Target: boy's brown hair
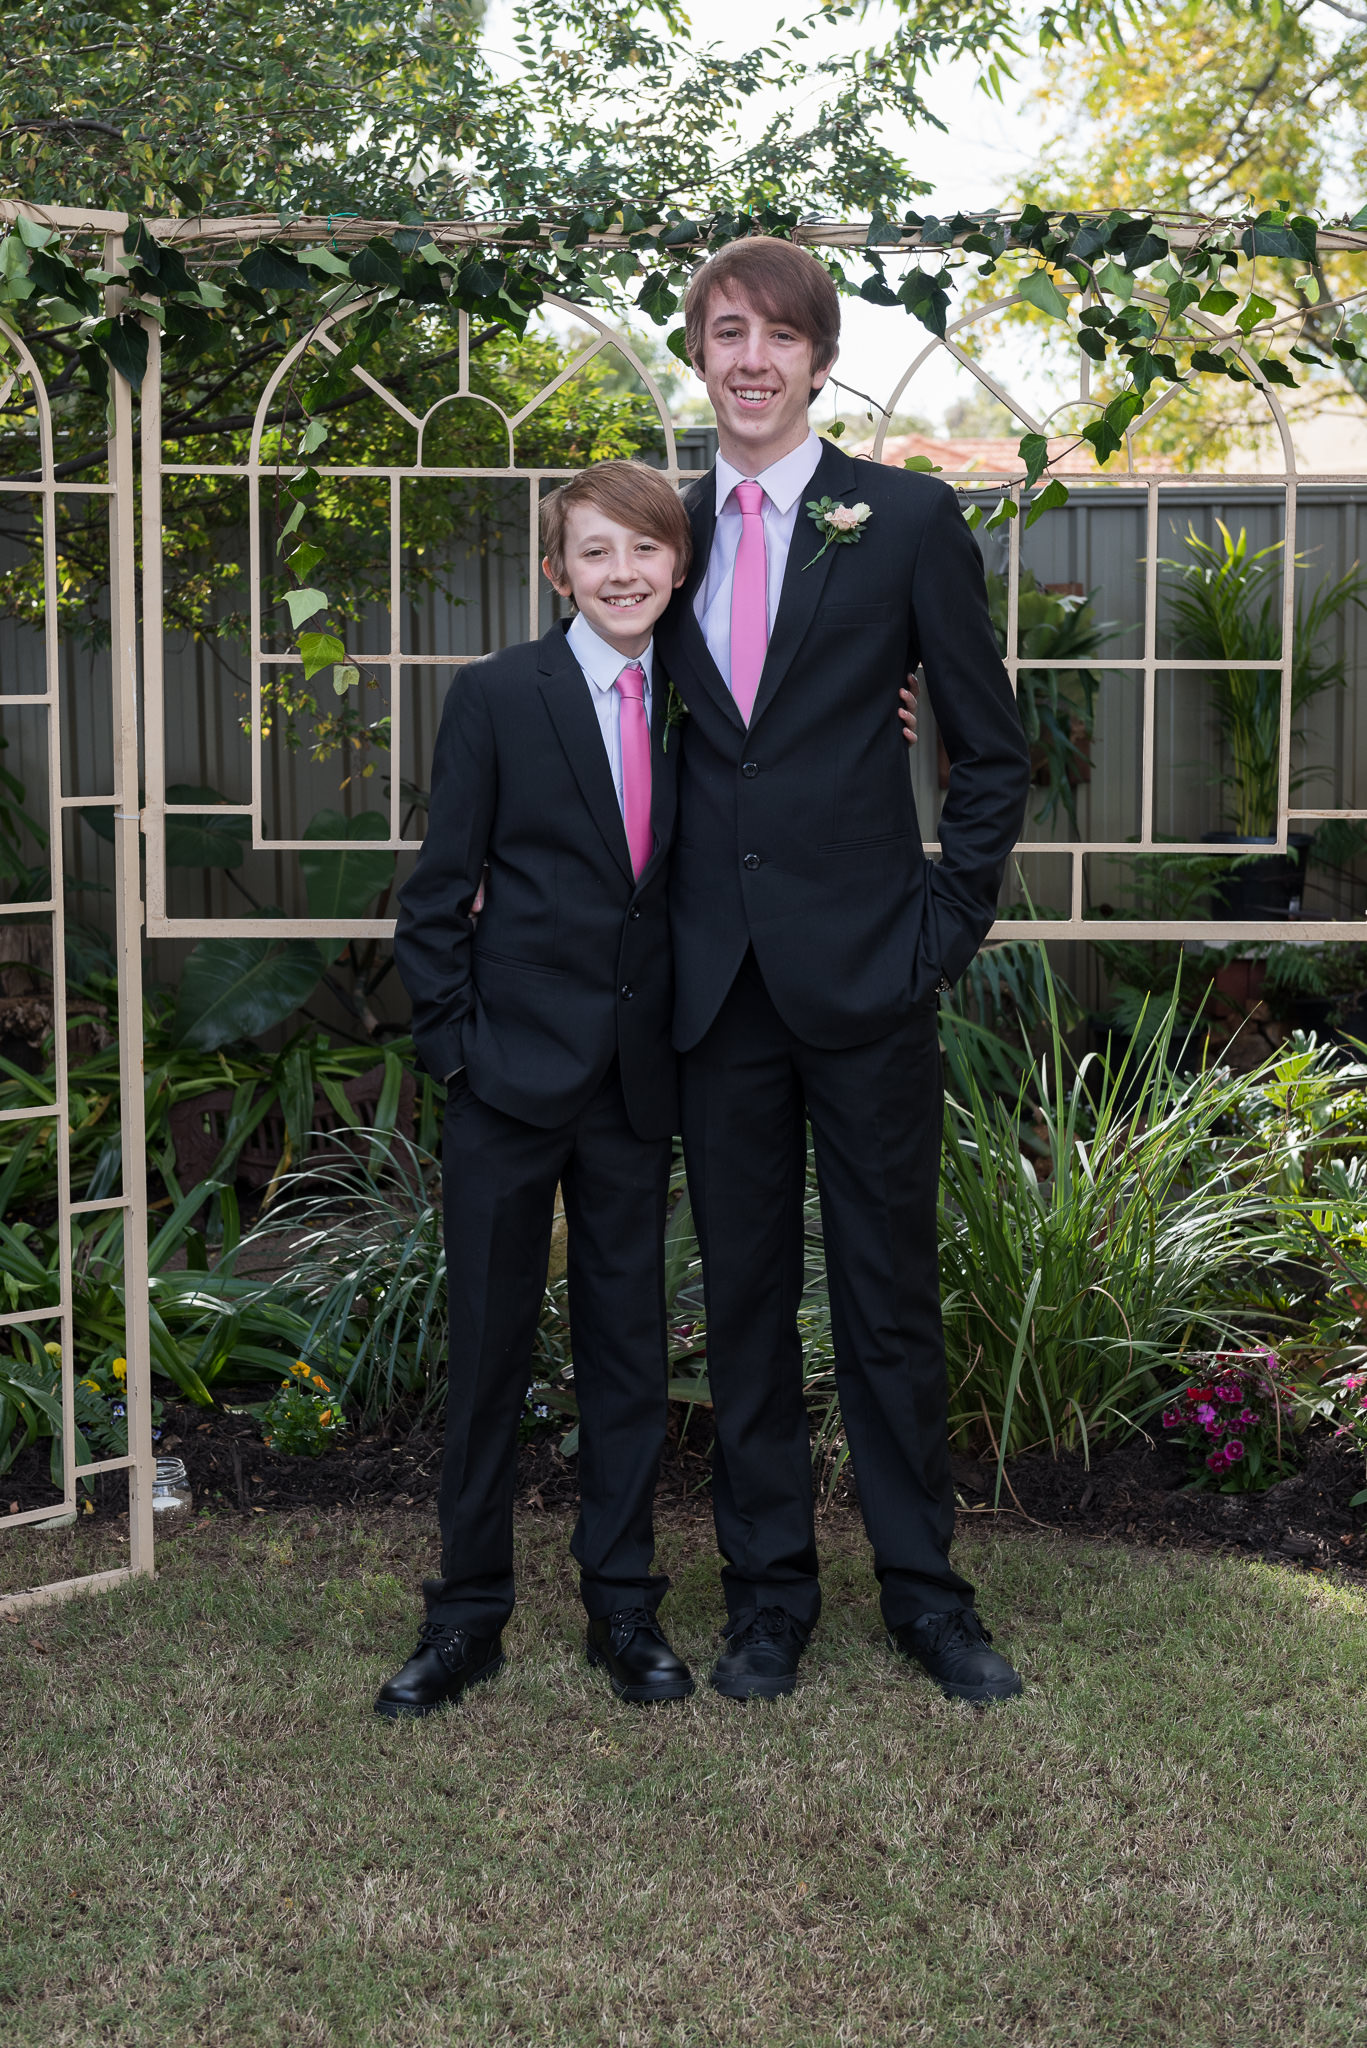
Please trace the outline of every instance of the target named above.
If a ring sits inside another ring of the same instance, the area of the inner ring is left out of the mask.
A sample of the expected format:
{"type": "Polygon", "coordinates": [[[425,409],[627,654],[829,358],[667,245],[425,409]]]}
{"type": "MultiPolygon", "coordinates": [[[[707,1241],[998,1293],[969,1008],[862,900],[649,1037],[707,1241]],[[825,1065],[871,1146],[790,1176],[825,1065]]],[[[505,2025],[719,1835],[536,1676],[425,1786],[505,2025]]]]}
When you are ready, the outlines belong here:
{"type": "Polygon", "coordinates": [[[637,461],[611,460],[591,465],[540,502],[540,532],[542,549],[551,579],[556,585],[565,581],[565,538],[568,512],[576,506],[594,506],[609,519],[634,532],[646,534],[674,551],[676,580],[687,572],[693,551],[690,521],[678,494],[659,472],[637,461]]]}
{"type": "Polygon", "coordinates": [[[811,342],[813,370],[827,369],[837,355],[840,327],[840,304],[835,284],[819,259],[788,241],[755,235],[728,244],[696,271],[687,289],[684,306],[686,345],[689,358],[700,371],[704,362],[705,329],[710,302],[717,290],[736,289],[765,319],[785,321],[811,342]]]}

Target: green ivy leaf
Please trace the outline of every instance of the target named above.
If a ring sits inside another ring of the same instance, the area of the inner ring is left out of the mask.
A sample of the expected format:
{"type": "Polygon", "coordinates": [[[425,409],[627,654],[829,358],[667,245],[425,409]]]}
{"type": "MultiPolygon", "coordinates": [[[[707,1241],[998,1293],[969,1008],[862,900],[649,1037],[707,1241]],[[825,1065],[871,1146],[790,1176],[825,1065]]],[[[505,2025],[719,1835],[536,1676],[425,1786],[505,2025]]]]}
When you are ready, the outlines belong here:
{"type": "Polygon", "coordinates": [[[310,280],[308,272],[288,249],[280,245],[262,242],[248,255],[239,267],[240,274],[247,285],[256,290],[290,291],[308,287],[310,280]]]}
{"type": "Polygon", "coordinates": [[[340,697],[346,694],[349,689],[359,684],[361,677],[360,669],[350,663],[333,668],[332,684],[335,694],[340,697]]]}
{"type": "MultiPolygon", "coordinates": [[[[325,550],[315,543],[301,539],[293,550],[288,552],[287,557],[291,572],[303,584],[324,557],[325,550]]],[[[297,511],[302,514],[302,507],[297,511]]]]}
{"type": "Polygon", "coordinates": [[[1063,507],[1069,500],[1068,490],[1059,478],[1053,478],[1034,500],[1027,511],[1025,526],[1026,531],[1046,512],[1063,507]]]}
{"type": "Polygon", "coordinates": [[[1245,304],[1237,316],[1235,324],[1241,333],[1246,335],[1273,315],[1275,311],[1273,302],[1252,291],[1245,304]]]}
{"type": "Polygon", "coordinates": [[[1095,452],[1098,462],[1104,465],[1123,445],[1122,437],[1105,417],[1083,426],[1082,437],[1087,440],[1095,452]]]}
{"type": "Polygon", "coordinates": [[[1268,383],[1294,389],[1299,388],[1298,381],[1286,364],[1270,355],[1256,361],[1256,367],[1268,383]]]}
{"type": "Polygon", "coordinates": [[[306,457],[314,453],[328,439],[329,429],[326,421],[314,418],[309,420],[301,439],[299,451],[300,455],[306,457]]]}
{"type": "Polygon", "coordinates": [[[1094,328],[1083,328],[1078,331],[1077,338],[1078,345],[1087,356],[1095,361],[1104,361],[1107,353],[1107,344],[1103,335],[1094,328]]]}
{"type": "Polygon", "coordinates": [[[687,352],[686,330],[682,327],[672,329],[665,339],[665,344],[670,353],[682,363],[691,367],[691,360],[687,352]]]}
{"type": "Polygon", "coordinates": [[[1195,349],[1190,358],[1190,368],[1204,373],[1223,375],[1237,381],[1251,381],[1241,367],[1230,358],[1205,349],[1195,349]]]}
{"type": "MultiPolygon", "coordinates": [[[[329,601],[326,593],[320,589],[308,586],[285,593],[282,600],[290,611],[291,625],[296,631],[307,620],[328,607],[329,601]]],[[[306,675],[313,673],[305,656],[306,675]]],[[[320,636],[305,636],[313,639],[320,636]]]]}
{"type": "Polygon", "coordinates": [[[342,640],[335,635],[316,632],[305,632],[298,635],[299,651],[302,657],[305,679],[309,680],[324,668],[344,662],[345,650],[342,640]]]}
{"type": "Polygon", "coordinates": [[[1027,433],[1019,439],[1018,452],[1026,467],[1025,481],[1027,488],[1035,484],[1048,463],[1048,440],[1043,434],[1027,433]]]}
{"type": "Polygon", "coordinates": [[[135,391],[140,389],[146,370],[148,358],[148,334],[135,319],[121,318],[117,320],[104,319],[90,328],[91,337],[115,369],[135,391]]]}
{"type": "Polygon", "coordinates": [[[1109,261],[1096,273],[1097,285],[1104,293],[1128,303],[1132,296],[1134,285],[1132,276],[1113,261],[1109,261]]]}
{"type": "Polygon", "coordinates": [[[1220,285],[1214,285],[1199,299],[1199,309],[1216,317],[1226,315],[1238,302],[1238,294],[1220,285]]]}
{"type": "Polygon", "coordinates": [[[666,276],[660,272],[651,272],[644,279],[635,303],[658,325],[662,325],[678,310],[679,297],[670,289],[666,276]]]}
{"type": "Polygon", "coordinates": [[[1188,279],[1182,279],[1169,286],[1166,296],[1171,316],[1176,317],[1201,298],[1201,287],[1188,279]]]}
{"type": "Polygon", "coordinates": [[[891,290],[882,276],[874,274],[866,278],[859,287],[859,296],[867,302],[877,306],[893,306],[899,303],[897,294],[891,290]]]}
{"type": "Polygon", "coordinates": [[[1017,288],[1019,297],[1036,309],[1050,317],[1068,321],[1068,301],[1060,291],[1047,270],[1041,268],[1031,272],[1021,281],[1017,288]]]}
{"type": "Polygon", "coordinates": [[[905,470],[921,473],[942,474],[942,466],[934,464],[928,456],[921,455],[904,458],[902,466],[905,470]]]}
{"type": "Polygon", "coordinates": [[[402,285],[404,276],[403,258],[390,242],[379,236],[373,238],[354,253],[349,264],[350,275],[356,283],[369,288],[398,287],[402,285]]]}

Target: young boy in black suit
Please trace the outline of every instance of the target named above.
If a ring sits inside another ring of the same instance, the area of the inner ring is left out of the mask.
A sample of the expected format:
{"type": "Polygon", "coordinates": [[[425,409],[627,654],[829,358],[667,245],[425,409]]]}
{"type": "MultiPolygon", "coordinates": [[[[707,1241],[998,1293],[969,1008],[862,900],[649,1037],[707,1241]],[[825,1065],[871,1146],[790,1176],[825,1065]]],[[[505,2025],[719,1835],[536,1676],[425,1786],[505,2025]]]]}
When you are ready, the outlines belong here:
{"type": "Polygon", "coordinates": [[[653,655],[652,629],[690,566],[691,530],[677,494],[645,465],[617,461],[588,468],[543,504],[544,573],[577,607],[570,623],[464,668],[449,691],[436,744],[427,839],[400,901],[395,957],[413,1004],[413,1034],[423,1066],[448,1082],[442,1161],[450,1318],[450,1376],[440,1496],[441,1572],[424,1584],[428,1616],[416,1651],[374,1702],[385,1717],[426,1715],[501,1667],[501,1631],[513,1608],[513,1508],[516,1450],[547,1266],[557,1183],[564,1190],[576,1393],[580,1410],[580,1516],[571,1542],[588,1617],[588,1653],[621,1698],[643,1702],[687,1697],[694,1683],[655,1620],[668,1581],[653,1572],[653,1494],[668,1412],[663,1233],[677,1107],[666,881],[679,749],[665,746],[667,681],[653,655]]]}

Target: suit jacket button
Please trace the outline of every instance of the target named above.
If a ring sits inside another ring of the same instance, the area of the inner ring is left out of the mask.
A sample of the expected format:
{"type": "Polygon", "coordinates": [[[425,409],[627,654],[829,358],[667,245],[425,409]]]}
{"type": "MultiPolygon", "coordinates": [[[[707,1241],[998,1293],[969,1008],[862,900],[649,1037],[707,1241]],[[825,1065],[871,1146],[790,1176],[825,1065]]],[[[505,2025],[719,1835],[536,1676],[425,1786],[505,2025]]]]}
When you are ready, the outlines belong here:
{"type": "Polygon", "coordinates": [[[620,991],[621,1000],[629,1000],[633,998],[634,990],[630,984],[622,984],[620,991]]]}
{"type": "Polygon", "coordinates": [[[639,905],[634,904],[629,907],[628,914],[629,919],[638,919],[641,913],[639,905]]]}
{"type": "Polygon", "coordinates": [[[747,761],[742,764],[741,773],[745,779],[754,779],[759,773],[758,764],[752,761],[747,761]]]}
{"type": "Polygon", "coordinates": [[[754,853],[750,853],[745,856],[743,862],[744,867],[749,870],[755,870],[759,868],[761,864],[761,857],[754,853]]]}

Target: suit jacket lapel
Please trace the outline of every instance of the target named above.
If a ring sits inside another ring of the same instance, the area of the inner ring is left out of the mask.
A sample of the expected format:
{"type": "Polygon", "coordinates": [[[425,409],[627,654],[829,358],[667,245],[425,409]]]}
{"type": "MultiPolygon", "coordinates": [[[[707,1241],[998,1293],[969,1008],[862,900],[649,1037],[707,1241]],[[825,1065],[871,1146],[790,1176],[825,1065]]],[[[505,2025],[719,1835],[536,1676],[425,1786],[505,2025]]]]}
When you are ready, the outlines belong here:
{"type": "Polygon", "coordinates": [[[744,731],[744,722],[708,647],[695,611],[696,596],[706,574],[716,528],[715,467],[707,472],[690,494],[689,509],[693,540],[693,553],[689,574],[675,601],[675,617],[680,665],[705,689],[739,730],[744,731]]]}
{"type": "Polygon", "coordinates": [[[775,695],[812,626],[838,544],[832,544],[814,561],[822,545],[822,536],[804,509],[809,499],[854,497],[859,480],[856,463],[834,444],[826,443],[811,481],[804,489],[785,567],[780,600],[750,721],[752,731],[775,695]]]}
{"type": "Polygon", "coordinates": [[[590,687],[567,645],[563,629],[558,623],[541,639],[540,689],[583,798],[607,845],[630,882],[635,880],[625,831],[600,726],[588,694],[590,687]]]}

